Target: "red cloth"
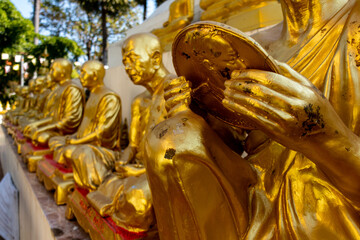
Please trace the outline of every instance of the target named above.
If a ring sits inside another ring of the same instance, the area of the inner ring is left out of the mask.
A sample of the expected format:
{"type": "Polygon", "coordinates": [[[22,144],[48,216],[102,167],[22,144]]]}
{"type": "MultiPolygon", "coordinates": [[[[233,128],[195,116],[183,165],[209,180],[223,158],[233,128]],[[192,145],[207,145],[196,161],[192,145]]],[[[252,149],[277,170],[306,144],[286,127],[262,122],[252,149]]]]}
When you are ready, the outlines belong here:
{"type": "Polygon", "coordinates": [[[51,154],[47,154],[49,155],[45,155],[44,158],[47,161],[53,166],[57,168],[60,171],[64,173],[71,173],[73,172],[71,167],[67,167],[54,161],[53,159],[53,155],[51,154]]]}
{"type": "MultiPolygon", "coordinates": [[[[116,224],[109,215],[108,217],[104,217],[102,218],[104,222],[108,225],[110,229],[117,234],[120,235],[123,240],[130,240],[141,239],[147,236],[147,233],[145,232],[132,232],[125,229],[117,225],[116,224]]],[[[89,190],[75,186],[75,191],[78,191],[84,198],[84,199],[89,207],[91,207],[87,201],[86,197],[89,192],[89,190]]]]}

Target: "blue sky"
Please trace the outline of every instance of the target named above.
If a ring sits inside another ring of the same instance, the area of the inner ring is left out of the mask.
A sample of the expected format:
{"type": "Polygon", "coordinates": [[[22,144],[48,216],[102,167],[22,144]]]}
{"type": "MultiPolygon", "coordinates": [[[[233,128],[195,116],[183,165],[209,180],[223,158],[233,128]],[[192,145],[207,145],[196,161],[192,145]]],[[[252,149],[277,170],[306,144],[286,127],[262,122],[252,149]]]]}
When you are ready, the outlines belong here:
{"type": "Polygon", "coordinates": [[[33,9],[31,2],[28,0],[11,0],[11,1],[20,12],[21,13],[23,17],[27,18],[31,18],[32,17],[32,13],[33,9]]]}
{"type": "MultiPolygon", "coordinates": [[[[21,13],[23,17],[30,19],[32,17],[33,5],[32,5],[30,0],[11,0],[11,1],[20,12],[21,13]]],[[[150,1],[148,5],[147,16],[148,16],[154,11],[155,5],[154,1],[150,1]]]]}

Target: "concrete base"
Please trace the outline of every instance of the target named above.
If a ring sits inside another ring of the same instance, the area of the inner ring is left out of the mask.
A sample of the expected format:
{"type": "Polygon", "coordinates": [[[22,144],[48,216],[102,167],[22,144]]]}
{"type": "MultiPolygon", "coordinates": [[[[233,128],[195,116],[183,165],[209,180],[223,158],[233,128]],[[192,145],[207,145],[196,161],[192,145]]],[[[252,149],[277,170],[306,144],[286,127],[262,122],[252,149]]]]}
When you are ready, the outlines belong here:
{"type": "Polygon", "coordinates": [[[66,206],[57,206],[51,193],[46,191],[44,187],[38,181],[35,174],[29,173],[25,164],[18,155],[12,139],[8,136],[4,127],[0,124],[0,161],[5,175],[8,171],[11,175],[15,185],[19,191],[19,213],[20,239],[33,240],[42,240],[57,239],[61,240],[70,239],[89,239],[89,237],[80,227],[76,222],[71,222],[65,219],[66,206]]]}

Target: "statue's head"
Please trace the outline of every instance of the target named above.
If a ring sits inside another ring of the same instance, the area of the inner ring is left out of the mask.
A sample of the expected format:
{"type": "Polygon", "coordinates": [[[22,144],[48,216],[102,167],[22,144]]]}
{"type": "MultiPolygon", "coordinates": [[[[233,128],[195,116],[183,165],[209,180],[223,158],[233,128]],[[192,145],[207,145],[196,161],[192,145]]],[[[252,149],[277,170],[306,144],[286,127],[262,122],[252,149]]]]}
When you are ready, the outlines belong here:
{"type": "Polygon", "coordinates": [[[69,60],[61,58],[59,59],[55,59],[51,66],[50,70],[50,74],[54,82],[60,82],[64,80],[71,79],[72,68],[72,64],[69,60]]]}
{"type": "Polygon", "coordinates": [[[105,71],[104,66],[100,61],[95,60],[91,60],[84,63],[81,69],[80,78],[81,84],[85,87],[91,89],[94,87],[98,86],[103,84],[103,80],[105,75],[105,71]]]}
{"type": "Polygon", "coordinates": [[[35,90],[35,79],[31,79],[30,81],[29,79],[28,87],[30,92],[34,92],[35,90]]]}
{"type": "Polygon", "coordinates": [[[145,82],[151,81],[156,72],[162,67],[162,52],[160,42],[158,38],[154,35],[150,33],[140,33],[131,36],[125,40],[122,47],[123,62],[126,71],[128,75],[134,84],[143,85],[147,84],[145,82]]]}
{"type": "Polygon", "coordinates": [[[45,76],[41,76],[37,78],[36,77],[35,84],[35,91],[38,92],[44,87],[46,78],[45,76]]]}
{"type": "Polygon", "coordinates": [[[27,86],[23,86],[21,89],[21,94],[23,97],[27,97],[29,93],[29,87],[27,86]]]}
{"type": "Polygon", "coordinates": [[[46,76],[45,83],[45,87],[47,88],[51,88],[53,86],[54,82],[52,79],[52,77],[50,73],[49,72],[46,76]]]}
{"type": "Polygon", "coordinates": [[[21,95],[21,87],[22,86],[18,85],[16,86],[14,92],[15,90],[16,95],[21,95]]]}

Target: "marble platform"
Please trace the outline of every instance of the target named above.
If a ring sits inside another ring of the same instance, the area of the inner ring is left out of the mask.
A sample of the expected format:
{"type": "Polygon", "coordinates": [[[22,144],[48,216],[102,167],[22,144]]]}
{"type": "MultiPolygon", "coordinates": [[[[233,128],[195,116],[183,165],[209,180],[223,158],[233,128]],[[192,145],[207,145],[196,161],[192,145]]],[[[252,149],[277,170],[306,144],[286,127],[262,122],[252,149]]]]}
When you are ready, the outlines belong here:
{"type": "Polygon", "coordinates": [[[51,239],[64,240],[72,240],[89,239],[89,235],[85,233],[77,223],[76,221],[69,221],[65,219],[65,212],[66,206],[57,206],[54,200],[52,192],[46,191],[44,187],[37,179],[35,173],[31,173],[27,171],[27,168],[17,153],[11,137],[7,135],[6,130],[1,124],[0,127],[0,161],[5,175],[8,171],[10,173],[15,185],[19,192],[19,211],[20,239],[33,240],[47,240],[51,239]]]}

